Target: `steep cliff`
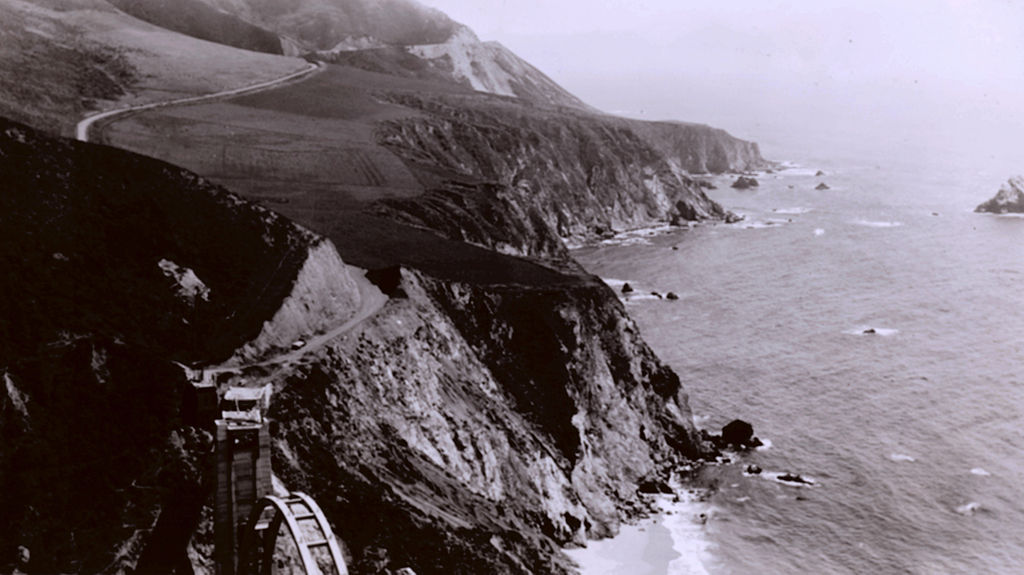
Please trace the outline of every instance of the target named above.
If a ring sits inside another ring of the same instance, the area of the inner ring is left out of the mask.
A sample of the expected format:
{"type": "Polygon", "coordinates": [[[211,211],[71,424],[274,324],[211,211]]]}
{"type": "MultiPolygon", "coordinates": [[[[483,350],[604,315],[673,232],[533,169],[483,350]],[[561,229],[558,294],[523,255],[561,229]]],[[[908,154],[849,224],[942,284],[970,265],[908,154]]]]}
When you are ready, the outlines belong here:
{"type": "Polygon", "coordinates": [[[47,138],[24,126],[0,118],[0,265],[0,432],[0,571],[9,572],[24,547],[31,557],[21,568],[33,572],[120,572],[141,558],[159,564],[182,559],[192,531],[165,527],[197,519],[206,500],[204,454],[209,454],[209,436],[190,427],[181,414],[183,373],[173,362],[218,361],[269,328],[288,342],[332,318],[346,317],[358,303],[336,252],[316,236],[277,215],[242,200],[188,172],[165,163],[105,147],[47,138]],[[164,511],[178,518],[159,524],[164,511]]]}
{"type": "Polygon", "coordinates": [[[309,490],[320,500],[350,550],[356,573],[375,573],[407,566],[419,573],[564,573],[568,570],[555,545],[616,532],[620,521],[641,509],[635,486],[641,478],[663,474],[672,464],[699,453],[686,397],[675,374],[657,360],[614,295],[596,278],[566,275],[561,285],[510,286],[470,284],[436,280],[410,270],[393,270],[389,303],[373,320],[330,344],[297,371],[271,376],[278,386],[272,411],[276,431],[275,470],[291,487],[309,490]]]}
{"type": "Polygon", "coordinates": [[[773,163],[762,158],[757,143],[741,140],[732,136],[723,130],[704,125],[675,122],[633,122],[633,128],[655,147],[686,171],[694,174],[707,173],[742,172],[772,167],[773,163]]]}
{"type": "MultiPolygon", "coordinates": [[[[727,218],[726,212],[704,194],[699,184],[687,175],[675,158],[684,151],[681,143],[671,155],[658,148],[668,145],[650,136],[646,124],[589,113],[455,97],[429,99],[408,95],[393,95],[394,101],[429,114],[424,117],[385,123],[378,131],[380,142],[404,159],[433,190],[421,198],[382,201],[379,210],[404,222],[436,230],[447,236],[511,253],[560,258],[556,238],[571,243],[587,242],[608,233],[662,224],[727,218]]],[[[720,131],[701,138],[704,128],[698,127],[689,153],[695,158],[713,156],[728,147],[717,167],[736,170],[764,164],[755,146],[735,139],[720,131]]],[[[685,132],[691,127],[677,126],[676,131],[685,132]]]]}
{"type": "Polygon", "coordinates": [[[1020,176],[1016,176],[1007,181],[1000,189],[994,197],[976,207],[975,212],[1000,214],[1005,213],[1024,213],[1024,177],[1020,176]]]}

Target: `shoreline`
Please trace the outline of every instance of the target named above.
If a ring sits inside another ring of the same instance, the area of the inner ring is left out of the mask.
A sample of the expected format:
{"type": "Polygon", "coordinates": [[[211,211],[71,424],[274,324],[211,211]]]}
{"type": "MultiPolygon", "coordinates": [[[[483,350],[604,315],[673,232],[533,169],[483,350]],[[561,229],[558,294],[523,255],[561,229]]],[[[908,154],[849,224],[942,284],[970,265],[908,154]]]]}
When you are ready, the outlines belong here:
{"type": "Polygon", "coordinates": [[[584,548],[562,550],[578,566],[580,575],[665,575],[670,573],[707,575],[711,544],[706,535],[707,520],[712,516],[711,506],[700,490],[673,482],[672,486],[677,495],[656,497],[656,506],[660,511],[633,524],[624,524],[618,535],[605,539],[588,541],[584,548]]]}

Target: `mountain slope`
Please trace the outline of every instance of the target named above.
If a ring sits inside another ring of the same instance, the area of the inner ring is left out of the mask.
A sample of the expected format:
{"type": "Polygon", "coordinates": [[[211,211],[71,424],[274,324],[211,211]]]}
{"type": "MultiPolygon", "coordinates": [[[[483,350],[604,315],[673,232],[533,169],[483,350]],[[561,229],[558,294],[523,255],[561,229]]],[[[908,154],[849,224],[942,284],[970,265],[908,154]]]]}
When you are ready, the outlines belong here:
{"type": "Polygon", "coordinates": [[[330,50],[339,44],[357,39],[368,39],[374,42],[389,45],[407,45],[442,42],[451,36],[460,26],[440,11],[426,7],[413,0],[292,0],[288,2],[261,0],[204,0],[212,6],[277,33],[295,42],[302,51],[330,50]]]}
{"type": "Polygon", "coordinates": [[[257,53],[199,40],[146,23],[121,12],[104,0],[7,0],[0,3],[0,114],[56,134],[73,135],[75,124],[86,114],[120,105],[160,101],[240,87],[283,76],[307,66],[303,60],[257,53]]]}
{"type": "Polygon", "coordinates": [[[132,16],[159,26],[197,38],[238,48],[274,54],[284,54],[280,38],[274,33],[244,21],[198,0],[107,0],[113,5],[132,16]]]}

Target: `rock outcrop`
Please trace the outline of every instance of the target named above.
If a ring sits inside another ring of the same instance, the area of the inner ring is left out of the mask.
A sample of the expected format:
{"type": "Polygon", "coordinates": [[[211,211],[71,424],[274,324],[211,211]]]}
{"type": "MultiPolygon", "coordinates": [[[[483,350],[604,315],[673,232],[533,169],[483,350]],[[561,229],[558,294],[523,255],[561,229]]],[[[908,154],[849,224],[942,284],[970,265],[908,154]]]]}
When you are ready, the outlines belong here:
{"type": "Polygon", "coordinates": [[[752,177],[741,176],[731,184],[731,188],[743,190],[759,187],[759,183],[756,179],[752,177]]]}
{"type": "Polygon", "coordinates": [[[993,198],[983,203],[976,207],[975,212],[1000,214],[1007,213],[1024,213],[1024,177],[1017,176],[1010,179],[1004,184],[993,198]]]}

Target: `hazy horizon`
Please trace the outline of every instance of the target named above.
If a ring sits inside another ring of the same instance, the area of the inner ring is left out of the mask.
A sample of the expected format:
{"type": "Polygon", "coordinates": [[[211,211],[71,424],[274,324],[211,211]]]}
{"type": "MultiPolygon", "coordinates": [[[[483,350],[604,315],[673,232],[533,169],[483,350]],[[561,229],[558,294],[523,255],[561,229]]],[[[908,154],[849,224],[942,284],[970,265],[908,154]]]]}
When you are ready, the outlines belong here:
{"type": "Polygon", "coordinates": [[[538,0],[423,0],[474,29],[482,39],[500,41],[588,103],[606,111],[634,117],[707,123],[761,143],[765,153],[774,159],[861,147],[897,152],[911,147],[941,157],[950,153],[969,154],[988,167],[1016,166],[1024,172],[1024,156],[1013,143],[1024,127],[1024,39],[1015,28],[1024,18],[1024,7],[997,1],[827,2],[796,6],[784,2],[744,0],[714,5],[682,5],[664,0],[633,2],[619,0],[542,2],[538,0]]]}

